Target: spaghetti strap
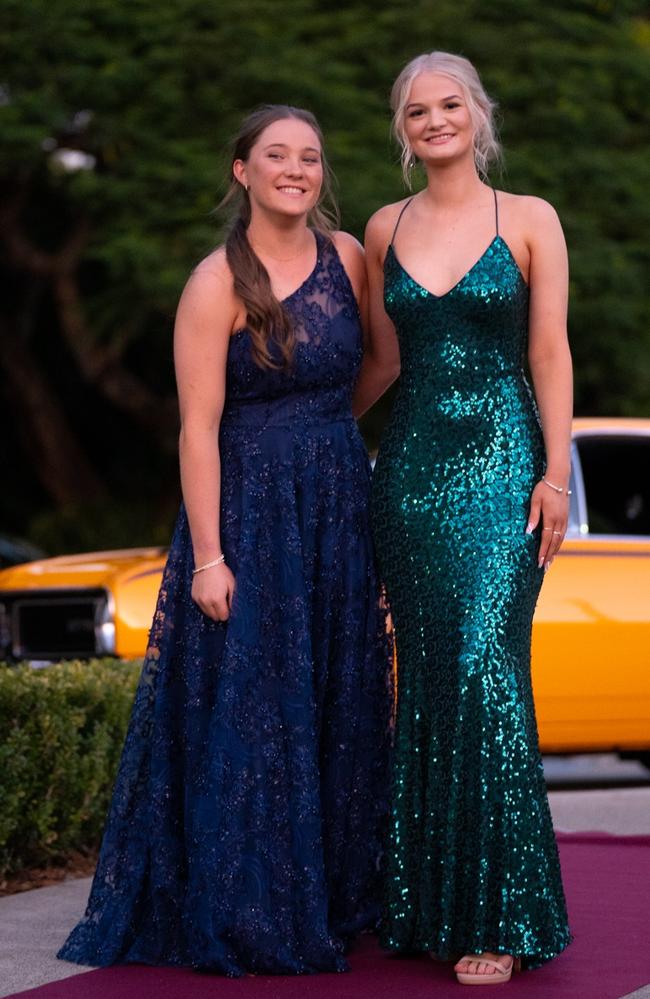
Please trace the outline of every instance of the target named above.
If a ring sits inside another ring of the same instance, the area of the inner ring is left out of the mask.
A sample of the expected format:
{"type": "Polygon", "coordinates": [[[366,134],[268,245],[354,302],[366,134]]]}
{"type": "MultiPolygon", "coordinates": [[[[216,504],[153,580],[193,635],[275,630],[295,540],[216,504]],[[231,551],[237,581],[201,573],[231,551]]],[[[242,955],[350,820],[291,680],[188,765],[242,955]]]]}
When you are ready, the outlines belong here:
{"type": "Polygon", "coordinates": [[[392,246],[394,242],[395,236],[403,215],[413,199],[411,197],[403,207],[399,214],[391,237],[390,244],[388,244],[392,246]]]}
{"type": "Polygon", "coordinates": [[[497,193],[495,189],[492,189],[493,191],[495,207],[495,217],[496,233],[496,237],[499,237],[499,225],[498,210],[498,206],[497,193]]]}

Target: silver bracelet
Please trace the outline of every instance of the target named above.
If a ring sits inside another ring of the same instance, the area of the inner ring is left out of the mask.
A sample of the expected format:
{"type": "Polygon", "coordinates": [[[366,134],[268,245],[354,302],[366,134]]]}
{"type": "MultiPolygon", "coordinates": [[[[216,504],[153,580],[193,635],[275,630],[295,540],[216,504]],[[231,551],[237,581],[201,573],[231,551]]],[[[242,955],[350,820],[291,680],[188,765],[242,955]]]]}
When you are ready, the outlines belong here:
{"type": "Polygon", "coordinates": [[[566,493],[567,496],[571,496],[573,492],[569,489],[565,489],[554,484],[549,481],[544,477],[542,477],[541,481],[557,493],[559,494],[566,493]]]}
{"type": "Polygon", "coordinates": [[[218,558],[192,570],[192,575],[195,575],[208,569],[215,566],[225,563],[225,555],[221,554],[218,558]]]}

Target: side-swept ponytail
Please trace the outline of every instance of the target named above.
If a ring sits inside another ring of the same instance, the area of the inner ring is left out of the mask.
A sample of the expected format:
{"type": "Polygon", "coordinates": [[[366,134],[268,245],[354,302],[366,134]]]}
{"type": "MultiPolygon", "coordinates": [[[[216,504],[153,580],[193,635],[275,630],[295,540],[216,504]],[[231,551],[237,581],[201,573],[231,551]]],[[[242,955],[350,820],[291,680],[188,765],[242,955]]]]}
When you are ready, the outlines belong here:
{"type": "Polygon", "coordinates": [[[256,361],[261,367],[272,368],[279,366],[269,353],[269,340],[273,340],[279,347],[285,367],[290,364],[293,356],[294,340],[292,325],[288,314],[272,291],[269,274],[251,247],[246,234],[247,225],[240,214],[232,226],[226,240],[226,257],[233,276],[234,291],[245,305],[247,314],[247,325],[251,333],[253,353],[256,361]]]}
{"type": "MultiPolygon", "coordinates": [[[[251,219],[251,207],[248,193],[231,173],[230,186],[220,206],[236,203],[234,218],[225,241],[226,258],[233,276],[234,290],[246,308],[246,322],[251,335],[253,358],[259,366],[265,368],[282,368],[290,366],[295,348],[295,334],[290,316],[273,293],[268,272],[254,251],[247,237],[247,229],[251,219]],[[279,350],[281,357],[279,363],[270,350],[271,341],[279,350]]],[[[275,121],[287,118],[295,118],[304,122],[312,128],[320,140],[323,166],[323,184],[319,200],[309,214],[308,220],[313,227],[328,238],[338,224],[338,212],[332,191],[332,174],[322,153],[323,135],[315,118],[309,111],[284,105],[268,105],[253,111],[244,121],[233,143],[232,164],[237,160],[247,161],[252,148],[263,131],[275,121]]]]}

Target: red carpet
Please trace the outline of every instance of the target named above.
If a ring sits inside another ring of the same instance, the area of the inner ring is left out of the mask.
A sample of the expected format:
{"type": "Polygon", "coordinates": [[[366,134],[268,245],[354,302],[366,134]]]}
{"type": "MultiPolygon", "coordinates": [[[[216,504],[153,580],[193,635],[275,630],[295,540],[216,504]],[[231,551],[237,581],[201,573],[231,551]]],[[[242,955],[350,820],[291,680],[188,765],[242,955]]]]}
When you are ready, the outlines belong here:
{"type": "MultiPolygon", "coordinates": [[[[618,999],[650,982],[650,837],[615,837],[604,834],[558,835],[574,941],[560,957],[537,970],[513,976],[510,984],[483,988],[478,997],[500,996],[507,999],[618,999]]],[[[237,999],[449,999],[470,994],[455,982],[449,965],[437,965],[427,957],[405,958],[387,957],[380,952],[373,938],[365,937],[350,957],[351,974],[288,978],[264,977],[233,980],[181,970],[126,966],[95,970],[41,987],[14,994],[22,999],[237,999]]]]}

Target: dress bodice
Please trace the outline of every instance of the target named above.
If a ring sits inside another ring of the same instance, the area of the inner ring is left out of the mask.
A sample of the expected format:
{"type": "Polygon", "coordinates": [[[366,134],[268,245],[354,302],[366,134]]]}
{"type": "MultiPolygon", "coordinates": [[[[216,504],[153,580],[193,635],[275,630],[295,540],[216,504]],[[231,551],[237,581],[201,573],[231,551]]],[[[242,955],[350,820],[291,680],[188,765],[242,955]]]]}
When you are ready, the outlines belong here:
{"type": "Polygon", "coordinates": [[[486,377],[521,371],[528,335],[528,288],[507,243],[497,234],[479,259],[447,293],[438,297],[418,283],[402,266],[391,243],[385,261],[385,303],[387,312],[395,324],[400,344],[403,377],[407,382],[412,378],[424,378],[428,384],[463,392],[483,384],[486,377]]]}
{"type": "Polygon", "coordinates": [[[523,370],[528,340],[529,289],[508,245],[498,232],[497,204],[495,195],[495,236],[480,257],[447,292],[439,296],[426,289],[403,268],[392,239],[385,258],[385,307],[396,328],[401,354],[401,380],[387,433],[400,435],[410,428],[408,451],[413,454],[433,448],[440,457],[450,449],[487,445],[487,440],[506,438],[523,419],[535,436],[540,431],[534,399],[523,370]]]}
{"type": "MultiPolygon", "coordinates": [[[[351,284],[333,243],[316,231],[317,259],[312,272],[298,289],[282,302],[294,323],[297,343],[291,370],[261,368],[252,357],[250,332],[246,327],[232,336],[228,352],[226,378],[226,397],[222,425],[246,426],[250,428],[268,426],[293,428],[349,418],[352,392],[361,361],[362,341],[359,312],[351,284]]],[[[279,350],[271,342],[270,353],[280,360],[279,350]]]]}

